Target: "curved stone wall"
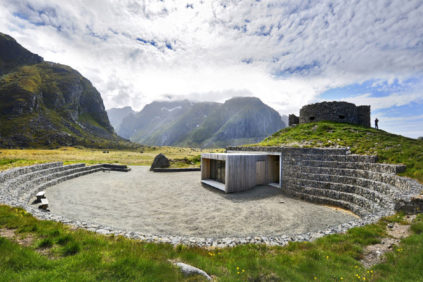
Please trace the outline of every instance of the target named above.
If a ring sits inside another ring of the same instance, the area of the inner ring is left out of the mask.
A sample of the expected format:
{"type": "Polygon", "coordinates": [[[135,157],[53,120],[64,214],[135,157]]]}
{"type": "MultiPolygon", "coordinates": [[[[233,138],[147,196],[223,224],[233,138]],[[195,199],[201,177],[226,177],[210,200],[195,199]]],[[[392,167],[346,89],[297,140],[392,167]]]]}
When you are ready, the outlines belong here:
{"type": "Polygon", "coordinates": [[[326,121],[342,122],[365,126],[366,127],[370,127],[370,106],[357,106],[351,103],[345,102],[335,102],[324,102],[306,105],[300,109],[300,116],[290,115],[289,125],[307,123],[311,122],[326,121]]]}
{"type": "Polygon", "coordinates": [[[277,147],[229,147],[227,151],[248,151],[281,152],[282,176],[282,192],[288,195],[312,202],[336,206],[350,210],[361,217],[372,216],[380,217],[391,214],[398,210],[409,210],[416,205],[417,197],[423,190],[423,186],[414,180],[396,175],[405,170],[405,165],[398,165],[377,163],[377,156],[353,155],[345,148],[336,149],[330,148],[299,148],[277,147]]]}
{"type": "Polygon", "coordinates": [[[254,237],[238,238],[201,238],[177,236],[169,236],[165,234],[145,234],[138,232],[125,231],[91,222],[75,221],[47,212],[42,211],[29,203],[32,197],[38,192],[63,181],[91,173],[113,169],[110,165],[101,164],[87,167],[83,164],[64,165],[58,162],[11,169],[0,173],[0,203],[24,208],[38,218],[62,222],[102,234],[113,234],[151,242],[161,242],[175,244],[223,247],[249,243],[258,243],[272,245],[284,245],[291,241],[309,241],[330,234],[344,232],[350,228],[375,222],[383,216],[389,215],[400,209],[410,211],[415,211],[423,208],[423,201],[418,202],[416,207],[413,197],[423,190],[423,186],[411,179],[400,177],[394,174],[404,169],[404,166],[382,164],[376,163],[376,157],[352,155],[345,149],[312,149],[269,147],[262,147],[248,148],[228,148],[228,150],[249,151],[264,151],[281,152],[283,171],[283,193],[309,201],[343,207],[361,215],[361,218],[319,231],[302,234],[277,234],[271,237],[258,234],[254,237]]]}

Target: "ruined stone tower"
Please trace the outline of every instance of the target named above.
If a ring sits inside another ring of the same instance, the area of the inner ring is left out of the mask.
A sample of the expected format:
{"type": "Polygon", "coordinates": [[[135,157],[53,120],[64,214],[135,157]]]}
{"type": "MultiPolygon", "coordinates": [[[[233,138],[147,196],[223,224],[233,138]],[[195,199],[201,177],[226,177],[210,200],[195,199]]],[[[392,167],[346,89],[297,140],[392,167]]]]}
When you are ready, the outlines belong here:
{"type": "Polygon", "coordinates": [[[321,121],[328,121],[349,123],[363,126],[370,127],[370,106],[357,106],[351,103],[345,102],[337,102],[324,102],[306,105],[301,108],[299,117],[292,115],[289,116],[289,125],[298,124],[321,121]]]}

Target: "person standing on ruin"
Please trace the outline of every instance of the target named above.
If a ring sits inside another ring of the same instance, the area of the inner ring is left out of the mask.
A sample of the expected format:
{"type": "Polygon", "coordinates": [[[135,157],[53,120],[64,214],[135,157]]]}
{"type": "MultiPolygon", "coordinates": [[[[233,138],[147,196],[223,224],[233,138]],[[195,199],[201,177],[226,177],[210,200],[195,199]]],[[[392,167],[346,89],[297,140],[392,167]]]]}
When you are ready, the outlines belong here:
{"type": "Polygon", "coordinates": [[[375,128],[378,129],[378,123],[379,121],[377,117],[375,120],[375,128]]]}

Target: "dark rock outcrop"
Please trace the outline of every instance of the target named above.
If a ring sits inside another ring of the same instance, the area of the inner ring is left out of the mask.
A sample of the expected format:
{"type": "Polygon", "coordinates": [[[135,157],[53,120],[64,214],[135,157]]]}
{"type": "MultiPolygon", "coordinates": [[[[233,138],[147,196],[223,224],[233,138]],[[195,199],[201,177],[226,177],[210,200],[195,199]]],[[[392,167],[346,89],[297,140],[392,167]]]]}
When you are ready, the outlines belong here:
{"type": "Polygon", "coordinates": [[[122,142],[123,140],[117,136],[109,122],[100,94],[87,79],[71,67],[50,62],[44,62],[42,58],[25,49],[9,36],[0,33],[0,85],[0,147],[55,146],[70,146],[74,145],[95,146],[100,143],[115,142],[122,142]]]}
{"type": "Polygon", "coordinates": [[[170,166],[170,162],[168,158],[164,155],[160,153],[160,154],[155,157],[152,164],[150,168],[150,171],[157,168],[167,168],[170,166]]]}
{"type": "Polygon", "coordinates": [[[37,55],[30,52],[23,47],[17,43],[15,39],[5,34],[0,33],[0,75],[7,73],[15,69],[20,66],[37,64],[42,62],[43,58],[37,55]]]}

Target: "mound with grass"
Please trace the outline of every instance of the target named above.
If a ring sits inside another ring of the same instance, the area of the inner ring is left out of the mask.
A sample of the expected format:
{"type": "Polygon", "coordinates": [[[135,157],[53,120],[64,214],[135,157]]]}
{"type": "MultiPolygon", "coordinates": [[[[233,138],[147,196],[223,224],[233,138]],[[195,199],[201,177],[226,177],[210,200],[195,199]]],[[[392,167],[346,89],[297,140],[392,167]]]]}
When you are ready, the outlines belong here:
{"type": "Polygon", "coordinates": [[[46,62],[39,56],[25,49],[11,37],[0,32],[0,147],[30,147],[68,145],[66,146],[81,145],[95,147],[117,147],[125,144],[124,140],[117,136],[109,122],[100,94],[89,81],[71,67],[50,62],[46,62]]]}
{"type": "Polygon", "coordinates": [[[352,153],[359,154],[364,154],[377,155],[379,162],[400,164],[401,163],[407,166],[406,170],[402,175],[417,179],[423,183],[423,140],[414,139],[389,133],[385,131],[345,123],[325,122],[317,122],[315,123],[309,123],[287,128],[277,132],[255,145],[266,146],[290,146],[313,147],[349,147],[352,153]]]}

